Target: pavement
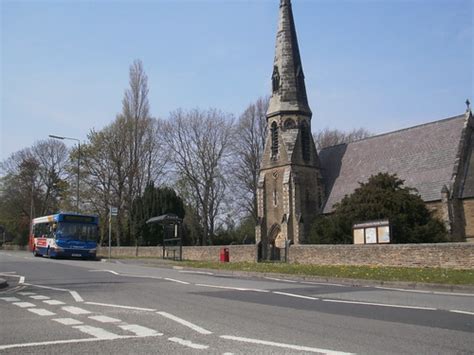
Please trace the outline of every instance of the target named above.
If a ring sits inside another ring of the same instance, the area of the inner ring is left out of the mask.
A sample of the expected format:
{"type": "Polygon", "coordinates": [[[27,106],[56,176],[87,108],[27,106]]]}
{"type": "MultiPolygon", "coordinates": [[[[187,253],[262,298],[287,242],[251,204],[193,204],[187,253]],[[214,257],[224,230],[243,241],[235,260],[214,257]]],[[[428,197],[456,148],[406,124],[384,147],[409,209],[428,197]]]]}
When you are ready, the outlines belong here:
{"type": "MultiPolygon", "coordinates": [[[[270,277],[295,281],[307,281],[316,282],[335,283],[342,284],[346,286],[361,287],[385,287],[417,290],[436,291],[474,293],[474,285],[464,285],[442,284],[413,282],[395,281],[386,281],[358,279],[322,277],[307,275],[298,275],[274,273],[267,273],[247,271],[216,269],[193,268],[193,267],[177,265],[177,262],[168,260],[147,258],[143,259],[139,258],[113,259],[110,262],[122,264],[130,264],[146,266],[152,266],[164,268],[168,268],[192,270],[210,272],[218,272],[218,274],[241,277],[270,277]]],[[[102,259],[103,262],[109,262],[107,259],[102,259]]]]}

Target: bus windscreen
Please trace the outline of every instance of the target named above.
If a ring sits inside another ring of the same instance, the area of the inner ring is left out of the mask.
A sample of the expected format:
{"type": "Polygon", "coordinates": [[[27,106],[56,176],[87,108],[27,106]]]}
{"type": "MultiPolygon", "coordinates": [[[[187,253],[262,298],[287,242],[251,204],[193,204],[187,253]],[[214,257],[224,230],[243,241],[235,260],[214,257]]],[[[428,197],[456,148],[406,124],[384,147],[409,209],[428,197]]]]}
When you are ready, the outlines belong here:
{"type": "Polygon", "coordinates": [[[56,234],[56,239],[66,240],[85,241],[91,241],[95,242],[98,238],[98,227],[96,224],[76,223],[64,222],[60,222],[57,227],[56,234]]]}

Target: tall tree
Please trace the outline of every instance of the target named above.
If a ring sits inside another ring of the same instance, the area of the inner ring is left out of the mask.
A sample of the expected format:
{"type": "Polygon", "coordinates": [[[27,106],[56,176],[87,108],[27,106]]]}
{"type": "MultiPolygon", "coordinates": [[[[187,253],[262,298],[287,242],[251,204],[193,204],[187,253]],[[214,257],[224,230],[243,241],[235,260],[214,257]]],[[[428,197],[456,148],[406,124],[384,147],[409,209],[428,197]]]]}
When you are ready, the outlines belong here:
{"type": "Polygon", "coordinates": [[[239,189],[239,194],[238,202],[245,215],[251,215],[256,223],[257,217],[257,204],[256,197],[259,169],[264,147],[267,127],[266,117],[269,101],[269,97],[259,98],[256,102],[249,105],[239,118],[236,127],[235,143],[234,148],[236,154],[235,159],[236,167],[233,172],[235,184],[239,189]]]}
{"type": "Polygon", "coordinates": [[[187,203],[195,207],[202,223],[203,233],[200,244],[204,245],[212,240],[218,215],[221,209],[227,184],[226,177],[229,168],[230,148],[232,144],[232,127],[233,121],[230,115],[214,109],[204,111],[196,109],[189,111],[178,110],[173,112],[165,128],[165,138],[178,178],[187,191],[187,203]]]}

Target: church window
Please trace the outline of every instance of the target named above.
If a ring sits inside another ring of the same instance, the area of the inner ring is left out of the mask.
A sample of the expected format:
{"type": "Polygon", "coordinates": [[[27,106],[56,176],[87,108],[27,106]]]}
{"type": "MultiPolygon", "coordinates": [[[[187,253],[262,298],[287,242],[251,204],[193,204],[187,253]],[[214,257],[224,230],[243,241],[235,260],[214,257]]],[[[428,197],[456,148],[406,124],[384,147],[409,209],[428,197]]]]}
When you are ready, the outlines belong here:
{"type": "Polygon", "coordinates": [[[307,122],[303,122],[301,128],[301,136],[302,150],[303,160],[305,161],[309,161],[310,157],[310,131],[306,123],[307,122]]]}
{"type": "Polygon", "coordinates": [[[274,189],[273,194],[273,203],[274,207],[277,207],[278,203],[278,198],[276,189],[274,189]]]}
{"type": "Polygon", "coordinates": [[[277,66],[274,66],[274,70],[272,76],[272,92],[275,93],[279,91],[280,85],[280,77],[279,73],[278,68],[277,66]]]}
{"type": "Polygon", "coordinates": [[[285,129],[292,129],[296,127],[295,121],[292,119],[287,119],[285,122],[284,127],[285,125],[285,129]]]}
{"type": "Polygon", "coordinates": [[[271,125],[271,155],[272,159],[276,159],[278,152],[278,148],[279,143],[278,138],[278,127],[276,122],[273,122],[271,125]]]}

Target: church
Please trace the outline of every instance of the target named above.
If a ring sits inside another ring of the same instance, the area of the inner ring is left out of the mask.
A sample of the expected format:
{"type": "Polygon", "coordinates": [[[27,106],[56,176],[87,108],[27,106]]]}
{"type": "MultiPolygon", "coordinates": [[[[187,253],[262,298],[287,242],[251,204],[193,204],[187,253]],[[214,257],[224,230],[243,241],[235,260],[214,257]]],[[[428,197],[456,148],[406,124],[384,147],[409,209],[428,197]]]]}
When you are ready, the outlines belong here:
{"type": "Polygon", "coordinates": [[[474,241],[474,118],[468,102],[466,111],[458,116],[448,118],[323,149],[318,154],[311,133],[311,122],[312,114],[307,98],[304,75],[292,10],[291,0],[281,0],[271,84],[272,91],[268,110],[266,114],[268,129],[259,175],[257,190],[257,203],[258,223],[256,227],[256,241],[259,248],[259,258],[267,259],[274,250],[284,248],[288,243],[299,244],[304,243],[315,217],[320,214],[330,214],[335,206],[345,195],[349,195],[372,175],[382,172],[395,173],[405,181],[405,185],[416,189],[428,207],[446,226],[452,241],[474,241]]]}

